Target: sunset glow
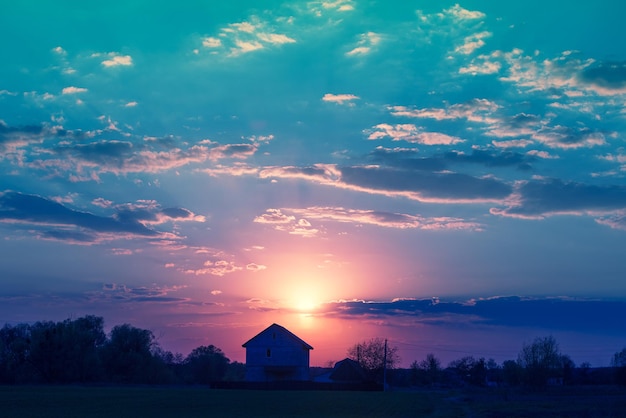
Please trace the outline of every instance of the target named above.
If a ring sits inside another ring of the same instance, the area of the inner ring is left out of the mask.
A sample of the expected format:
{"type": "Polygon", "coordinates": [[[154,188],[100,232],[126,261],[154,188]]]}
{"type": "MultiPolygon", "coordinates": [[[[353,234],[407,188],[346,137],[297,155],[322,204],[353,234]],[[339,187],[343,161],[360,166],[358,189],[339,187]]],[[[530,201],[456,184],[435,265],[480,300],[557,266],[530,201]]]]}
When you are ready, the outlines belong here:
{"type": "Polygon", "coordinates": [[[124,322],[153,331],[164,349],[186,354],[202,344],[219,346],[231,360],[244,361],[243,343],[274,322],[288,328],[313,346],[312,366],[344,358],[348,347],[365,338],[383,337],[398,346],[404,367],[432,352],[446,362],[465,355],[504,360],[514,358],[522,344],[537,336],[554,335],[575,362],[603,366],[626,341],[626,268],[626,49],[622,39],[626,2],[603,0],[563,5],[558,2],[382,0],[292,1],[169,1],[47,2],[24,0],[3,3],[0,20],[0,138],[0,325],[91,315],[103,316],[107,329],[124,322]]]}

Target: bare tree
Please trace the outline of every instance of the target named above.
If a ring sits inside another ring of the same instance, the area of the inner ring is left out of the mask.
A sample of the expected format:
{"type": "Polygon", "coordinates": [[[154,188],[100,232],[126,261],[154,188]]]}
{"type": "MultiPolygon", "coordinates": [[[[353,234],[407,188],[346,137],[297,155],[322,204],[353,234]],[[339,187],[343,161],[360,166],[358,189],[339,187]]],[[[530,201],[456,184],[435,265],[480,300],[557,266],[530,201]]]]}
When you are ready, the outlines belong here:
{"type": "Polygon", "coordinates": [[[529,386],[536,387],[541,387],[546,385],[549,378],[556,377],[562,377],[562,356],[559,349],[559,346],[554,337],[549,336],[544,338],[536,338],[533,343],[524,345],[518,356],[518,363],[524,370],[525,381],[529,386]]]}
{"type": "Polygon", "coordinates": [[[473,356],[466,356],[448,363],[448,369],[454,370],[459,378],[466,383],[477,386],[482,386],[486,385],[487,371],[487,365],[484,358],[475,359],[473,356]]]}
{"type": "MultiPolygon", "coordinates": [[[[385,362],[385,340],[381,338],[374,338],[355,344],[348,349],[348,357],[353,360],[357,361],[365,370],[376,373],[383,370],[385,362]]],[[[400,359],[399,355],[397,354],[398,348],[394,346],[387,346],[386,359],[386,365],[388,369],[392,369],[399,363],[400,359]]]]}
{"type": "Polygon", "coordinates": [[[626,385],[626,347],[619,352],[615,353],[611,361],[611,365],[615,370],[615,378],[617,383],[621,385],[626,385]]]}
{"type": "Polygon", "coordinates": [[[419,362],[415,361],[410,365],[414,375],[413,378],[414,383],[417,383],[429,385],[435,385],[440,379],[440,375],[442,371],[440,360],[433,354],[429,353],[424,360],[419,362]]]}

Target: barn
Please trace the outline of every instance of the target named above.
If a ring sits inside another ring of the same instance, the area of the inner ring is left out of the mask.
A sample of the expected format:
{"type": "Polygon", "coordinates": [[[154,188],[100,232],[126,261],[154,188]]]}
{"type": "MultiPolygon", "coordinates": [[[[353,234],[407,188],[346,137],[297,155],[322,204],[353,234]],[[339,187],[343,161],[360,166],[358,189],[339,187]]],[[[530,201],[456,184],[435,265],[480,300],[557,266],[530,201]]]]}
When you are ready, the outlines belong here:
{"type": "Polygon", "coordinates": [[[242,345],[246,350],[246,381],[257,382],[288,381],[309,381],[309,353],[313,347],[282,326],[274,323],[242,345]]]}
{"type": "Polygon", "coordinates": [[[336,363],[332,371],[329,376],[329,379],[334,382],[343,383],[365,383],[368,379],[367,374],[358,362],[351,359],[347,358],[336,363]]]}

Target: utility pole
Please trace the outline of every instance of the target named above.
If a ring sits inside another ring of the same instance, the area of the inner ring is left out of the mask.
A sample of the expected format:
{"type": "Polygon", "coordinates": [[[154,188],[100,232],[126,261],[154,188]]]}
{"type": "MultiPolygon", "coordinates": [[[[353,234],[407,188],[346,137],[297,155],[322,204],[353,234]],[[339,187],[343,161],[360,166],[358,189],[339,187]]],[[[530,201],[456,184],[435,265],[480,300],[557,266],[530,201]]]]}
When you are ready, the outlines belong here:
{"type": "Polygon", "coordinates": [[[384,351],[383,370],[383,391],[386,391],[386,386],[387,386],[386,382],[387,366],[387,339],[385,339],[384,351]]]}

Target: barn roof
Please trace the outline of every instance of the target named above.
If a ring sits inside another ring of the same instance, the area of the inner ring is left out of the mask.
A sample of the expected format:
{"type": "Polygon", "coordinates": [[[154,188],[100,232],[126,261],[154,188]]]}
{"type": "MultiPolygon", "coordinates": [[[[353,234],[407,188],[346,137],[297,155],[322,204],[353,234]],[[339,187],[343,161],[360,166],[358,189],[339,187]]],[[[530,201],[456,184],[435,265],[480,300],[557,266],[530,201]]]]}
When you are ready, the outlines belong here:
{"type": "Polygon", "coordinates": [[[279,332],[293,340],[295,342],[302,345],[306,348],[311,350],[314,348],[307,343],[285,328],[275,323],[274,323],[243,344],[242,347],[246,347],[256,339],[260,337],[263,334],[271,332],[279,332]]]}

